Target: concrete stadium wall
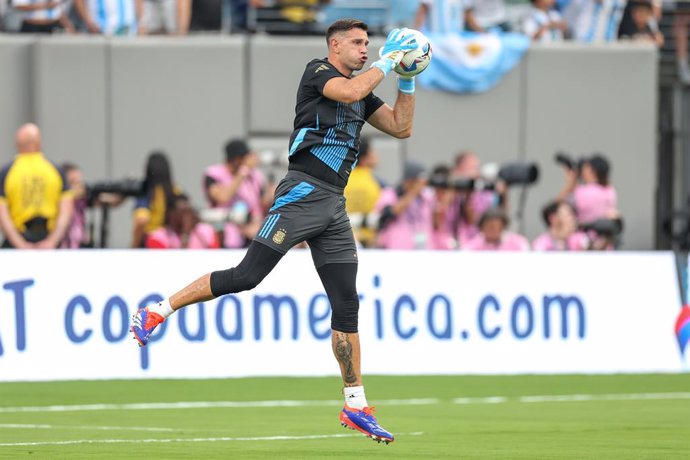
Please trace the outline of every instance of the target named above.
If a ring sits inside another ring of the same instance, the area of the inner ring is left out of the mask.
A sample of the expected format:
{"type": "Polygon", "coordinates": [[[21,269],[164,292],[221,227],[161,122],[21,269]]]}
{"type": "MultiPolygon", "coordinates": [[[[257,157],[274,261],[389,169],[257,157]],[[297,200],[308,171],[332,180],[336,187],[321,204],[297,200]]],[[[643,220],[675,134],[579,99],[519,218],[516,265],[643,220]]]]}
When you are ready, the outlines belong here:
{"type": "MultiPolygon", "coordinates": [[[[43,127],[45,154],[57,161],[71,160],[82,166],[88,181],[142,174],[148,152],[163,148],[172,158],[174,176],[199,207],[204,204],[200,177],[206,165],[222,160],[222,146],[229,137],[247,135],[255,147],[286,150],[294,113],[295,91],[305,64],[312,58],[325,56],[324,39],[301,37],[210,37],[118,39],[60,37],[36,38],[0,36],[0,82],[4,90],[0,99],[4,114],[0,119],[0,161],[4,163],[12,157],[14,132],[20,123],[34,119],[43,127]]],[[[540,181],[528,190],[526,207],[520,229],[531,238],[543,231],[539,209],[560,190],[563,179],[562,171],[553,162],[554,151],[564,149],[579,155],[601,150],[612,162],[612,181],[619,193],[619,205],[626,221],[624,249],[652,249],[654,240],[654,204],[656,164],[656,76],[657,56],[654,48],[632,44],[615,44],[595,47],[565,44],[557,46],[534,46],[516,69],[491,91],[473,96],[418,90],[414,137],[405,141],[392,140],[368,127],[365,132],[372,135],[382,158],[380,176],[391,182],[397,181],[405,157],[415,158],[430,167],[449,162],[462,149],[473,149],[485,162],[534,161],[541,167],[540,181]]],[[[110,247],[127,247],[129,240],[131,202],[113,212],[110,247]]],[[[392,105],[395,95],[395,82],[390,78],[375,92],[392,105]]],[[[377,36],[370,45],[373,54],[383,42],[377,36]]],[[[511,192],[512,211],[517,209],[518,191],[511,192]]]]}

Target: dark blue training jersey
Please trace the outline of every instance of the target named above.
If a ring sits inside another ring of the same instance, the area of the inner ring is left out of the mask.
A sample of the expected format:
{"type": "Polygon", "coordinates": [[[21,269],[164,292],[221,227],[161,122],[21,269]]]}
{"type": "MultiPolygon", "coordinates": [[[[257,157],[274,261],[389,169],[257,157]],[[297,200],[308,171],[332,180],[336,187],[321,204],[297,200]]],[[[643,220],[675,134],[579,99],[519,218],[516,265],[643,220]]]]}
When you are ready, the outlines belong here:
{"type": "Polygon", "coordinates": [[[297,92],[294,126],[294,130],[290,138],[289,169],[300,171],[339,187],[345,187],[350,173],[358,157],[360,132],[364,122],[385,103],[371,92],[363,100],[350,104],[330,100],[323,95],[323,88],[330,79],[336,77],[345,77],[326,59],[316,59],[307,64],[297,92]]]}

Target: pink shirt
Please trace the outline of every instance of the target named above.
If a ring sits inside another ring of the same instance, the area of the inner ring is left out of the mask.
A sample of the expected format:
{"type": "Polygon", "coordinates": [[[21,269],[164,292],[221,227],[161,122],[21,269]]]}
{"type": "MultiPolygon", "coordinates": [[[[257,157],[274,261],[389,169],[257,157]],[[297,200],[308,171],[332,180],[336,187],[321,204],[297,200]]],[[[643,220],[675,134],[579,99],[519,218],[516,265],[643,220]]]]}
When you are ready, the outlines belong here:
{"type": "Polygon", "coordinates": [[[548,231],[535,239],[532,244],[533,251],[556,251],[560,250],[577,251],[587,250],[589,246],[589,238],[584,232],[575,232],[568,237],[565,241],[556,241],[548,231]]]}
{"type": "MultiPolygon", "coordinates": [[[[212,207],[232,209],[235,208],[243,208],[255,218],[258,219],[263,219],[262,194],[262,190],[265,181],[262,173],[258,169],[253,169],[247,178],[245,178],[235,194],[230,201],[223,203],[211,203],[209,198],[209,203],[212,207]]],[[[239,248],[244,246],[245,239],[238,225],[232,222],[227,222],[224,227],[224,247],[229,248],[239,248]]],[[[205,173],[205,177],[211,178],[214,182],[222,186],[228,185],[234,180],[234,176],[229,170],[225,164],[219,164],[208,167],[205,173]]]]}
{"type": "Polygon", "coordinates": [[[212,249],[219,248],[219,242],[215,230],[211,225],[203,223],[199,223],[193,229],[188,238],[186,246],[183,244],[182,240],[178,234],[166,227],[162,227],[152,232],[147,236],[146,247],[153,249],[212,249]]]}
{"type": "Polygon", "coordinates": [[[516,233],[505,231],[502,235],[501,241],[497,244],[487,242],[481,232],[467,242],[462,249],[478,251],[526,251],[530,249],[529,241],[523,236],[516,233]]]}
{"type": "MultiPolygon", "coordinates": [[[[469,205],[472,207],[477,223],[484,212],[490,208],[498,205],[496,195],[493,191],[487,190],[480,190],[471,192],[469,205]]],[[[461,218],[458,228],[458,233],[457,237],[460,247],[462,247],[470,240],[478,234],[479,230],[476,223],[470,223],[461,218]]]]}
{"type": "Polygon", "coordinates": [[[82,243],[85,243],[86,229],[86,218],[87,202],[85,198],[75,200],[74,205],[74,211],[71,222],[68,228],[64,239],[60,245],[61,248],[73,249],[80,248],[82,243]]]}
{"type": "MultiPolygon", "coordinates": [[[[378,233],[378,246],[387,249],[419,249],[432,248],[432,216],[434,193],[431,189],[425,188],[403,213],[392,220],[378,233]]],[[[393,187],[383,189],[376,206],[376,211],[381,213],[385,207],[394,205],[400,199],[393,187]]]]}
{"type": "Polygon", "coordinates": [[[610,186],[603,186],[595,183],[578,185],[573,192],[574,203],[579,223],[590,223],[598,219],[606,218],[610,218],[612,213],[617,210],[617,194],[614,188],[610,186]]]}

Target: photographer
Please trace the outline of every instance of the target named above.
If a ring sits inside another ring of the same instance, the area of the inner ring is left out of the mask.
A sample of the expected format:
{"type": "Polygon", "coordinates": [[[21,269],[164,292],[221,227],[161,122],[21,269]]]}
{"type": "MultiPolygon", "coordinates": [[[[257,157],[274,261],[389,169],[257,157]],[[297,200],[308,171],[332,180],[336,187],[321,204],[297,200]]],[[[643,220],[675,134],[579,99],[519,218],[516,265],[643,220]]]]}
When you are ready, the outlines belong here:
{"type": "Polygon", "coordinates": [[[608,161],[603,155],[599,154],[576,161],[564,154],[559,154],[555,157],[557,162],[565,167],[566,181],[557,198],[558,203],[566,201],[573,204],[580,226],[586,230],[592,241],[592,249],[612,249],[616,244],[616,239],[622,230],[622,224],[617,206],[617,192],[609,182],[610,166],[608,161]]]}
{"type": "Polygon", "coordinates": [[[407,162],[404,167],[403,180],[397,188],[385,188],[382,192],[376,207],[380,217],[380,228],[378,236],[378,246],[387,249],[431,249],[432,225],[432,214],[434,198],[434,193],[427,185],[424,166],[413,162],[407,162]]]}
{"type": "Polygon", "coordinates": [[[596,154],[589,158],[585,158],[577,162],[567,157],[559,156],[556,160],[565,166],[566,181],[557,198],[559,202],[568,201],[572,202],[580,223],[585,224],[591,223],[598,219],[612,219],[618,217],[617,204],[617,193],[609,181],[610,168],[608,160],[600,154],[596,154]]]}
{"type": "Polygon", "coordinates": [[[223,232],[222,243],[224,248],[238,248],[245,247],[256,234],[266,211],[265,204],[272,200],[272,191],[268,189],[263,175],[258,168],[259,158],[257,154],[251,150],[245,141],[241,139],[234,139],[225,144],[225,163],[214,165],[207,168],[204,174],[204,183],[206,196],[209,204],[212,208],[228,210],[226,221],[223,226],[223,232]]]}
{"type": "Polygon", "coordinates": [[[432,218],[432,248],[441,250],[456,249],[458,248],[454,223],[458,221],[459,216],[458,195],[463,189],[463,187],[473,185],[473,181],[456,181],[451,178],[451,173],[450,168],[439,164],[433,171],[429,180],[429,184],[434,190],[434,204],[432,218]]]}
{"type": "Polygon", "coordinates": [[[73,192],[74,206],[74,211],[68,228],[64,238],[60,244],[60,248],[74,249],[93,246],[92,242],[86,228],[86,212],[89,204],[88,201],[87,190],[83,178],[83,174],[80,168],[72,163],[66,162],[61,167],[63,173],[69,188],[73,192]]]}
{"type": "Polygon", "coordinates": [[[579,251],[588,250],[590,245],[589,237],[583,232],[578,230],[577,220],[574,208],[570,203],[553,201],[547,204],[542,210],[542,215],[545,225],[548,227],[548,231],[539,236],[533,241],[532,246],[533,250],[540,251],[579,251]]]}
{"type": "Polygon", "coordinates": [[[157,229],[163,226],[166,220],[166,211],[177,195],[182,193],[181,189],[173,183],[170,163],[165,153],[161,151],[153,151],[148,157],[145,172],[145,177],[140,194],[136,198],[131,246],[133,248],[144,248],[146,236],[157,229]]]}
{"type": "MultiPolygon", "coordinates": [[[[488,208],[499,207],[507,211],[507,188],[505,182],[498,180],[491,189],[472,189],[459,192],[458,199],[458,204],[460,211],[457,221],[454,225],[458,243],[461,247],[479,233],[478,220],[488,208]]],[[[452,177],[469,179],[476,181],[482,180],[480,161],[477,155],[470,151],[463,151],[455,158],[455,166],[452,172],[452,177]]]]}

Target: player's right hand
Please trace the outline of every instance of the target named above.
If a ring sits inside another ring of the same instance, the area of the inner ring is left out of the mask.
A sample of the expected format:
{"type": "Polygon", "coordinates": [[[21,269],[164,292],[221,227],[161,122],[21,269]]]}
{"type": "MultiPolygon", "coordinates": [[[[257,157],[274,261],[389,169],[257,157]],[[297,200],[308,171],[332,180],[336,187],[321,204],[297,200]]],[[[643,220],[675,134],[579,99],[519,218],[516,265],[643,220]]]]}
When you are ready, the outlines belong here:
{"type": "Polygon", "coordinates": [[[392,60],[396,65],[400,63],[405,53],[415,49],[417,45],[414,35],[410,34],[407,29],[403,28],[404,29],[393,29],[389,34],[384,45],[379,52],[381,58],[392,60]]]}
{"type": "Polygon", "coordinates": [[[383,71],[386,76],[395,66],[399,64],[406,52],[413,50],[417,47],[417,44],[414,35],[407,33],[407,28],[399,29],[395,28],[389,33],[383,47],[379,51],[380,59],[371,65],[383,71]]]}

